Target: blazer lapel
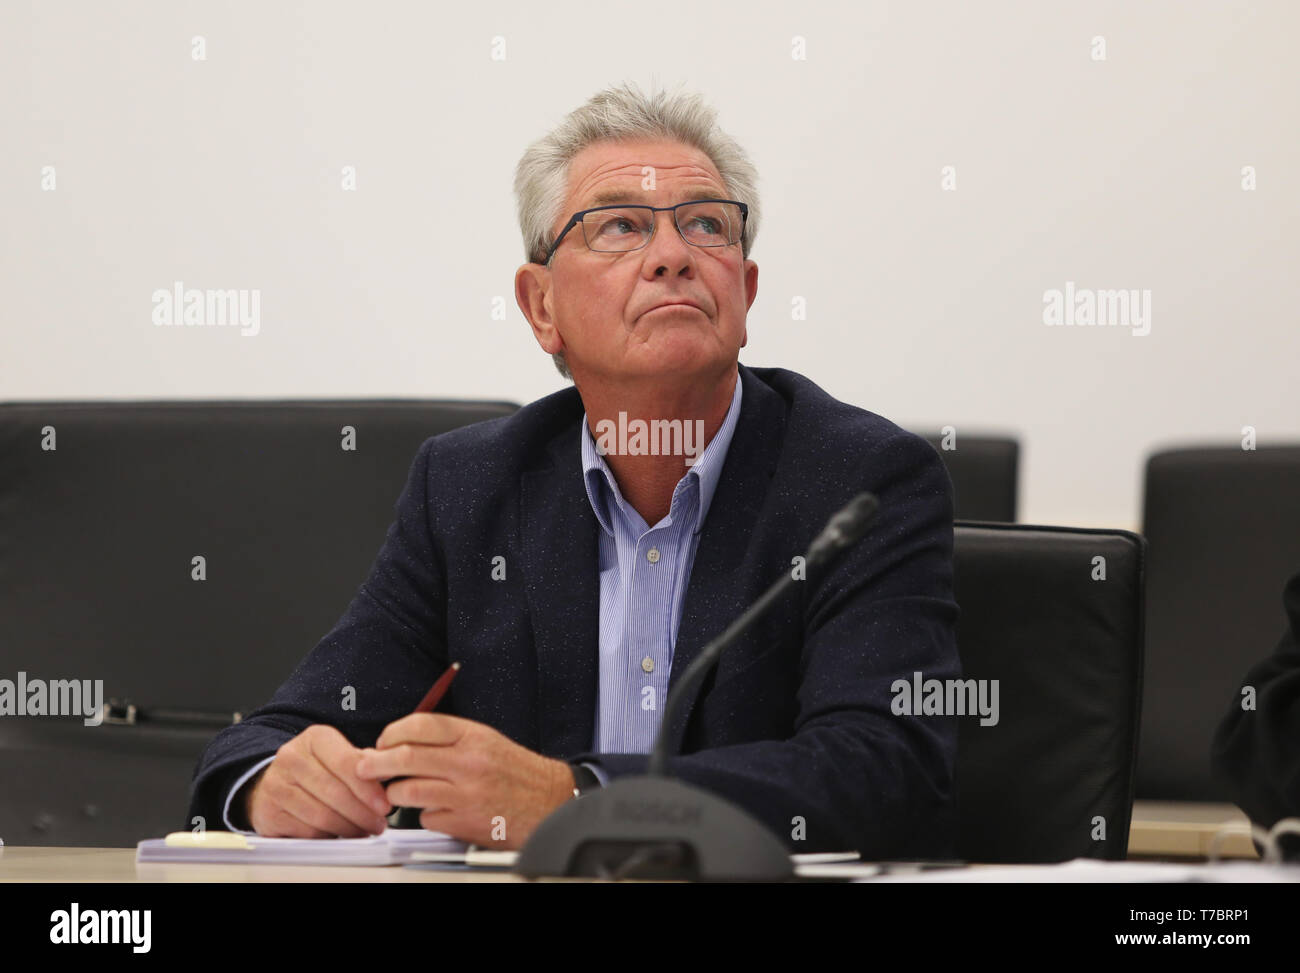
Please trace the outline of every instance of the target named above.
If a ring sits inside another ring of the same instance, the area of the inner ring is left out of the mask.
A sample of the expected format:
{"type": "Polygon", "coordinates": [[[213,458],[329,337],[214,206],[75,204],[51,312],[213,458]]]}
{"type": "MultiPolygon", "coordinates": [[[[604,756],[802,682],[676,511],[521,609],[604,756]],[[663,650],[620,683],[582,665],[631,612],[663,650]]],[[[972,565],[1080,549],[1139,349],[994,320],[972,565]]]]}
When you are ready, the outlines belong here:
{"type": "Polygon", "coordinates": [[[597,535],[598,525],[585,492],[579,450],[579,423],[573,422],[548,447],[549,465],[525,473],[522,478],[522,559],[529,613],[535,636],[538,693],[539,752],[560,757],[589,751],[593,743],[598,692],[599,587],[597,535]]]}
{"type": "MultiPolygon", "coordinates": [[[[777,466],[784,435],[785,411],[780,396],[742,365],[738,368],[743,387],[740,414],[700,538],[691,571],[669,679],[670,690],[709,640],[721,633],[761,592],[750,592],[735,578],[747,552],[746,539],[754,536],[757,520],[777,466]]],[[[679,752],[692,710],[703,684],[692,688],[672,726],[666,728],[670,752],[679,752]]]]}

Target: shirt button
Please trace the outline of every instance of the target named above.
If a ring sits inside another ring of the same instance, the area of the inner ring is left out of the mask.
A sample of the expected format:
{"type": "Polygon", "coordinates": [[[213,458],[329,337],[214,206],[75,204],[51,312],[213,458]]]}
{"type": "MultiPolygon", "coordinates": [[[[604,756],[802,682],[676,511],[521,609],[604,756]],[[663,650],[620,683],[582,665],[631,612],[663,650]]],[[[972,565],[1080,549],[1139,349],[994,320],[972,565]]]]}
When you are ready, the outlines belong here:
{"type": "Polygon", "coordinates": [[[657,548],[652,548],[647,551],[646,557],[648,561],[653,564],[658,562],[660,558],[660,553],[657,548]]]}
{"type": "Polygon", "coordinates": [[[646,655],[641,662],[641,666],[644,672],[651,673],[654,668],[654,663],[653,659],[646,655]]]}

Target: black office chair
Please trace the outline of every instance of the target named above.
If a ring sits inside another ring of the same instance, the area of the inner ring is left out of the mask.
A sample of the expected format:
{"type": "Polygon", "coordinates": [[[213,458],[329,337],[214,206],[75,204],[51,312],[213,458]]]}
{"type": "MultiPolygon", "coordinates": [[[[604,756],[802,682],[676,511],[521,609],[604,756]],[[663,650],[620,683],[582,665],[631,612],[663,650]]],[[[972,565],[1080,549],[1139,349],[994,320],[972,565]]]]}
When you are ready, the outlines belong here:
{"type": "Polygon", "coordinates": [[[1230,790],[1211,773],[1209,753],[1213,732],[1230,706],[1240,702],[1238,691],[1243,673],[1274,646],[1288,623],[1278,595],[1300,559],[1300,445],[1243,450],[1239,447],[1173,449],[1152,454],[1146,468],[1143,529],[1150,549],[1147,613],[1148,653],[1143,735],[1139,758],[1137,796],[1144,799],[1230,801],[1230,790]]]}
{"type": "Polygon", "coordinates": [[[345,610],[379,550],[414,457],[425,438],[465,424],[508,415],[518,407],[505,402],[367,401],[118,402],[0,404],[0,678],[103,680],[104,698],[117,700],[108,725],[87,728],[81,720],[39,716],[0,719],[0,839],[19,845],[125,846],[184,827],[189,786],[199,755],[218,729],[264,702],[345,610]],[[192,580],[192,557],[205,558],[206,581],[192,580]],[[347,427],[353,431],[355,449],[344,449],[347,427]]]}
{"type": "Polygon", "coordinates": [[[958,434],[950,443],[956,448],[946,449],[942,434],[922,433],[923,437],[934,447],[944,461],[953,484],[955,519],[969,521],[1014,522],[1016,518],[1019,452],[1019,442],[1014,438],[958,434]]]}
{"type": "Polygon", "coordinates": [[[996,725],[981,725],[979,715],[960,718],[957,766],[960,858],[974,862],[1057,862],[1079,857],[1122,860],[1127,854],[1142,685],[1144,543],[1131,532],[1059,527],[958,523],[955,528],[955,590],[960,609],[957,638],[965,679],[999,680],[999,717],[996,725]]]}

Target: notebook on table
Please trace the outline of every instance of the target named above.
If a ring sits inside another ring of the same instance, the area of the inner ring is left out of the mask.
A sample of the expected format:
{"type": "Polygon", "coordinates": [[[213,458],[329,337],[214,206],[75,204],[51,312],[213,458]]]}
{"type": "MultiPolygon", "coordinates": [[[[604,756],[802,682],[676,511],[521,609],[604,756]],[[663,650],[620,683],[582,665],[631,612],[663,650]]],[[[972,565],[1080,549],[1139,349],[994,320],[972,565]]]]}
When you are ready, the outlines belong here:
{"type": "Polygon", "coordinates": [[[380,834],[361,838],[333,838],[323,839],[273,838],[216,831],[171,833],[164,838],[139,841],[137,848],[137,863],[234,863],[296,865],[343,865],[376,866],[405,864],[416,853],[464,854],[469,844],[442,833],[418,829],[388,829],[380,834]]]}

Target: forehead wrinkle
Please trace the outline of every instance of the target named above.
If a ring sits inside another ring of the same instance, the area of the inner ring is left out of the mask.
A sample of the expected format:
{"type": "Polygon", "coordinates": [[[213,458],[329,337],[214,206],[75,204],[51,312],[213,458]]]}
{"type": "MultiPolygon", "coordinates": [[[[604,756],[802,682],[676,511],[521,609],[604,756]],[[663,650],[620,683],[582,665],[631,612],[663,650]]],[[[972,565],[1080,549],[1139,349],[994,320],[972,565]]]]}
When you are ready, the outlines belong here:
{"type": "MultiPolygon", "coordinates": [[[[576,199],[582,200],[589,194],[592,183],[606,182],[611,177],[622,174],[636,179],[635,189],[620,190],[604,189],[580,205],[575,202],[570,204],[570,209],[584,209],[616,202],[637,202],[650,200],[652,195],[639,189],[644,163],[611,162],[598,167],[580,181],[586,188],[576,194],[576,199]]],[[[720,185],[716,174],[696,164],[687,162],[673,165],[657,166],[651,165],[657,174],[661,172],[675,175],[678,170],[686,170],[679,178],[686,178],[695,175],[720,185]]],[[[726,198],[725,189],[697,187],[689,192],[687,198],[726,198]]]]}
{"type": "MultiPolygon", "coordinates": [[[[582,208],[588,208],[597,207],[609,204],[630,203],[648,203],[654,199],[654,193],[634,193],[629,191],[613,190],[606,190],[596,194],[582,208]]],[[[679,201],[686,201],[702,199],[723,198],[722,191],[709,187],[698,187],[681,194],[679,201]]]]}

